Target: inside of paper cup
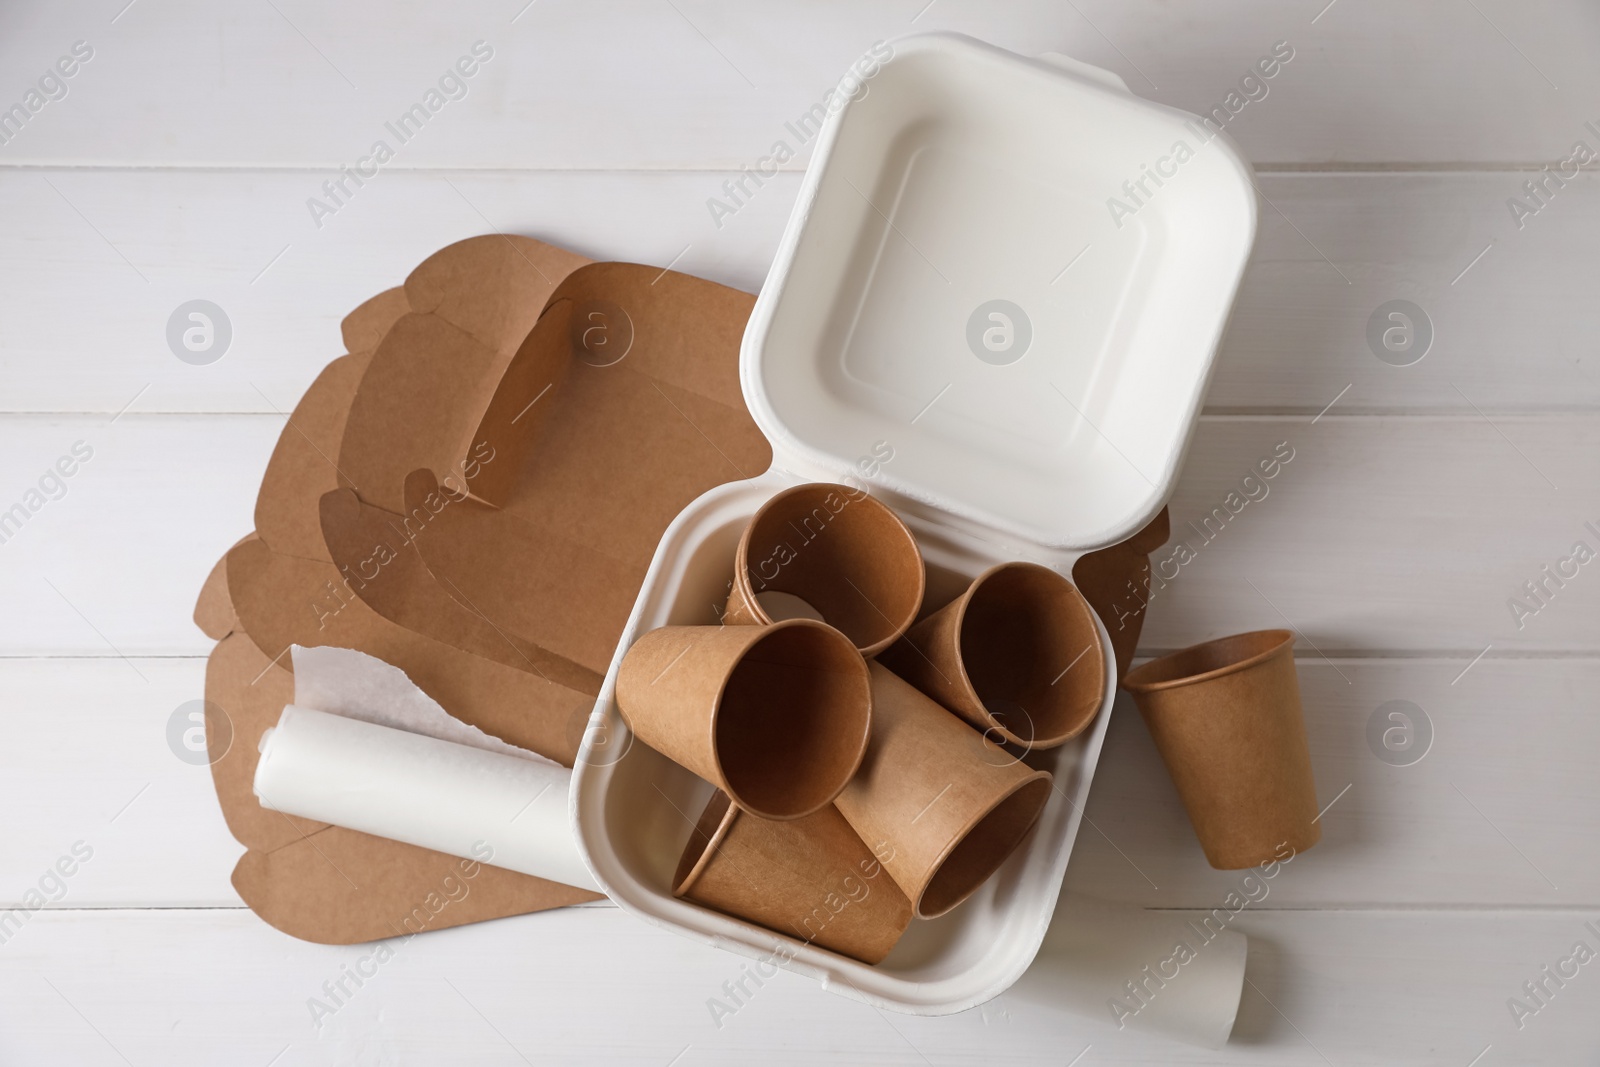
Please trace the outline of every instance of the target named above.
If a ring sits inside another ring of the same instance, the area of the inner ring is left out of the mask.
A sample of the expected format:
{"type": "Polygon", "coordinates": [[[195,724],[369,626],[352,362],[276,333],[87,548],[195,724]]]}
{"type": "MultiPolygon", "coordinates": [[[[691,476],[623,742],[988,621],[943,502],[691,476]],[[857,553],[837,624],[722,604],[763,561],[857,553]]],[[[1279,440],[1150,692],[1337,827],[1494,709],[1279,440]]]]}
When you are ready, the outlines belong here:
{"type": "Polygon", "coordinates": [[[917,914],[924,918],[935,918],[956,907],[1004,863],[1035,823],[1049,798],[1052,779],[1047,775],[1026,779],[1021,786],[1007,796],[980,820],[940,864],[917,903],[917,914]]]}
{"type": "Polygon", "coordinates": [[[816,810],[834,798],[857,769],[865,750],[870,718],[870,691],[865,663],[853,645],[834,628],[804,621],[777,626],[745,652],[723,687],[715,724],[715,748],[729,790],[741,807],[767,818],[794,818],[816,810]]]}
{"type": "Polygon", "coordinates": [[[963,616],[960,638],[962,662],[975,693],[1008,739],[1025,744],[1054,744],[1076,733],[1095,717],[1104,696],[1105,662],[1098,632],[1086,603],[1067,579],[1043,567],[1021,565],[1000,568],[989,573],[974,590],[963,616]]]}
{"type": "Polygon", "coordinates": [[[764,611],[770,594],[781,593],[797,599],[863,649],[881,647],[904,632],[919,611],[924,587],[923,562],[912,535],[891,509],[862,492],[842,485],[817,484],[798,487],[775,497],[754,520],[747,537],[745,578],[764,611]]]}
{"type": "Polygon", "coordinates": [[[763,613],[770,619],[775,622],[799,618],[810,619],[816,621],[826,621],[820,612],[802,598],[794,595],[776,590],[769,590],[756,595],[756,599],[763,613]]]}

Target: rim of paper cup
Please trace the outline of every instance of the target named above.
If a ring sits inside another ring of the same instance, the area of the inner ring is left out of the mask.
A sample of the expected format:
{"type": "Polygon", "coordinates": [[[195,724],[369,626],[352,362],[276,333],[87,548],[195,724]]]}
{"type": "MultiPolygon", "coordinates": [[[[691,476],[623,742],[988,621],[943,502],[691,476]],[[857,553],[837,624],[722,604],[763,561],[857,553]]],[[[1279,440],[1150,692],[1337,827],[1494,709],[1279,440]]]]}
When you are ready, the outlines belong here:
{"type": "Polygon", "coordinates": [[[1206,682],[1248,669],[1282,653],[1286,649],[1293,648],[1294,631],[1282,629],[1266,629],[1227,635],[1193,645],[1150,661],[1130,670],[1121,680],[1122,687],[1135,694],[1163,691],[1206,682]],[[1154,666],[1223,642],[1263,634],[1279,635],[1279,640],[1263,651],[1202,673],[1154,682],[1140,682],[1139,675],[1154,666]]]}
{"type": "Polygon", "coordinates": [[[832,803],[859,771],[871,739],[871,682],[869,669],[864,658],[860,660],[867,694],[868,711],[851,770],[837,789],[820,803],[807,810],[795,813],[775,813],[764,811],[742,799],[733,788],[716,741],[718,726],[724,709],[723,702],[727,686],[750,652],[780,629],[807,628],[822,631],[843,643],[841,647],[859,654],[859,650],[846,634],[824,621],[806,618],[794,618],[748,627],[728,627],[752,630],[753,638],[741,650],[737,659],[719,685],[710,721],[712,761],[724,785],[720,790],[729,796],[731,804],[758,817],[774,821],[790,821],[811,815],[832,803]]]}
{"type": "Polygon", "coordinates": [[[891,517],[919,560],[917,604],[905,619],[895,624],[892,633],[869,646],[854,646],[864,657],[871,658],[886,649],[905,634],[917,620],[917,616],[926,593],[926,565],[915,536],[897,512],[870,493],[840,483],[808,482],[784,488],[767,499],[751,516],[741,534],[736,550],[733,582],[745,603],[760,624],[773,624],[774,620],[757,598],[750,577],[748,562],[748,547],[754,527],[773,505],[786,498],[804,492],[813,492],[822,487],[843,490],[850,493],[863,492],[863,499],[877,506],[891,517]]]}
{"type": "Polygon", "coordinates": [[[966,613],[978,589],[993,576],[1005,570],[1037,570],[1046,572],[1062,580],[1070,591],[1077,607],[1085,613],[1092,636],[1092,650],[1101,667],[1101,684],[1099,688],[1103,692],[1106,660],[1104,647],[1100,639],[1091,607],[1072,581],[1051,568],[1027,561],[1011,561],[995,564],[977,576],[957,600],[955,627],[957,651],[956,663],[964,693],[981,712],[988,728],[1008,743],[1023,746],[1027,751],[1046,750],[1058,747],[1082,733],[1098,716],[1101,709],[1097,699],[1092,713],[1063,735],[1025,740],[1001,725],[979,696],[967,672],[962,641],[966,613]]]}
{"type": "Polygon", "coordinates": [[[1030,768],[1031,772],[997,797],[971,820],[961,833],[955,837],[930,866],[927,879],[911,902],[914,919],[934,919],[948,914],[967,900],[1014,855],[1022,840],[1034,828],[1048,803],[1048,798],[1038,806],[1031,821],[1024,829],[1010,852],[982,878],[973,883],[959,898],[938,913],[925,913],[922,908],[922,902],[935,878],[952,855],[991,814],[1022,790],[1036,782],[1043,781],[1048,785],[1053,782],[1053,775],[1048,771],[1030,768]]]}
{"type": "MultiPolygon", "coordinates": [[[[721,846],[742,810],[729,793],[717,789],[707,804],[707,809],[720,796],[726,799],[727,807],[690,870],[671,887],[672,895],[678,897],[685,896],[702,875],[721,846]]],[[[691,842],[694,832],[701,827],[698,819],[691,833],[691,842]]]]}

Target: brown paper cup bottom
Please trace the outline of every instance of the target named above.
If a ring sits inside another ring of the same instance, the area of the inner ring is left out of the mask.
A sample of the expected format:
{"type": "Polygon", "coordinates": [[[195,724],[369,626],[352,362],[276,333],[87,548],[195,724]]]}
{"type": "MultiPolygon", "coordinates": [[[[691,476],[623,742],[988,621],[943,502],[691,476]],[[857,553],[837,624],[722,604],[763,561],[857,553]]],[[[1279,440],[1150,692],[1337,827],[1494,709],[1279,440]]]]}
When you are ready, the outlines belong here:
{"type": "Polygon", "coordinates": [[[815,812],[833,800],[859,767],[870,731],[871,697],[866,664],[848,638],[829,626],[810,620],[790,620],[764,627],[664,627],[644,635],[628,651],[618,672],[617,705],[639,739],[728,793],[740,807],[769,819],[793,819],[815,812]]]}
{"type": "Polygon", "coordinates": [[[1018,562],[996,565],[977,577],[960,597],[915,625],[905,637],[881,655],[880,661],[978,729],[1002,741],[1043,749],[1059,746],[1086,729],[1100,711],[1106,688],[1106,659],[1093,611],[1071,582],[1057,572],[1035,564],[1018,562]]]}
{"type": "Polygon", "coordinates": [[[747,526],[737,548],[733,581],[724,621],[733,624],[772,623],[775,615],[765,597],[783,593],[792,606],[797,599],[824,621],[844,632],[866,656],[875,655],[905,633],[919,612],[926,584],[922,557],[910,530],[889,507],[860,490],[832,483],[812,483],[784,489],[763,505],[747,526]]]}
{"type": "Polygon", "coordinates": [[[1316,795],[1292,650],[1294,634],[1285,630],[1266,630],[1220,638],[1147,663],[1129,672],[1122,683],[1133,695],[1182,800],[1210,864],[1217,869],[1240,869],[1283,858],[1280,849],[1306,850],[1320,840],[1316,795]]]}
{"type": "Polygon", "coordinates": [[[834,806],[829,806],[801,819],[776,823],[741,811],[721,792],[715,794],[697,822],[673,880],[673,894],[797,939],[872,965],[882,961],[904,932],[912,919],[911,903],[834,806]]]}

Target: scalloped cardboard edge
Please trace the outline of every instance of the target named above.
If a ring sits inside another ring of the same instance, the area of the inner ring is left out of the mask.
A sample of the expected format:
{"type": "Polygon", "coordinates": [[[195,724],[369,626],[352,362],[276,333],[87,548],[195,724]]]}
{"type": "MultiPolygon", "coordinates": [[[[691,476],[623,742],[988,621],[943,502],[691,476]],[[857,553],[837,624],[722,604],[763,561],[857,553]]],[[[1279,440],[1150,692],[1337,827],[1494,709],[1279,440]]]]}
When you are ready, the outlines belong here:
{"type": "MultiPolygon", "coordinates": [[[[353,943],[418,932],[400,921],[437,895],[445,877],[466,885],[463,860],[264,810],[250,789],[260,734],[293,696],[285,652],[291,643],[359,648],[401,667],[449,712],[504,739],[571,764],[601,679],[660,533],[680,509],[707,487],[768,467],[771,450],[745,411],[736,371],[738,346],[752,296],[650,266],[600,264],[558,295],[559,284],[588,260],[530,239],[494,235],[461,241],[424,260],[401,288],[386,290],[356,308],[341,325],[349,353],[327,365],[290,415],[262,481],[254,533],[233,547],[207,578],[196,606],[196,625],[219,642],[207,670],[208,713],[228,715],[232,745],[212,763],[218,797],[231,831],[249,850],[234,869],[234,884],[244,901],[273,926],[309,941],[353,943]],[[596,500],[568,492],[565,517],[552,518],[549,494],[521,493],[519,472],[560,473],[581,483],[612,474],[626,450],[650,460],[628,490],[596,500]],[[633,361],[620,370],[583,364],[572,317],[596,301],[624,313],[633,361]],[[508,456],[495,470],[504,508],[483,503],[466,473],[496,419],[508,456]],[[517,417],[552,384],[527,368],[577,365],[588,391],[556,390],[524,428],[517,417]],[[556,462],[550,448],[605,424],[622,448],[568,450],[556,462]],[[619,497],[642,506],[619,539],[615,518],[586,512],[619,497]],[[520,592],[485,610],[460,585],[520,592]],[[376,580],[351,570],[372,559],[377,543],[389,548],[376,580]],[[585,640],[576,658],[545,646],[576,632],[585,640]],[[560,584],[505,581],[541,566],[560,584]],[[406,523],[429,505],[425,538],[408,534],[406,523]],[[535,622],[531,638],[493,612],[535,622]]],[[[484,866],[479,890],[428,914],[427,930],[596,899],[595,894],[484,866]]]]}

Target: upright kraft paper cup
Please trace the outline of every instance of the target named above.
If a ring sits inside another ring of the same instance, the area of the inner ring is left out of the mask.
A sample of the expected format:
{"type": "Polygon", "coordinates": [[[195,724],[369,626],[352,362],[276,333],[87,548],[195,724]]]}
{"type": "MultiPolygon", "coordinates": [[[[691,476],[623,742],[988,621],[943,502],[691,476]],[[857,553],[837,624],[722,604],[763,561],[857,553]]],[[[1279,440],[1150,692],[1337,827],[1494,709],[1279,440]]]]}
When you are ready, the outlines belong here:
{"type": "Polygon", "coordinates": [[[978,576],[960,597],[915,625],[906,636],[879,656],[879,661],[990,737],[1040,750],[1058,746],[1082,732],[1095,719],[1105,695],[1106,661],[1092,609],[1071,582],[1051,568],[1015,561],[994,566],[978,576]]]}
{"type": "Polygon", "coordinates": [[[671,626],[648,632],[629,649],[619,669],[616,694],[622,716],[639,739],[729,794],[739,806],[766,819],[796,819],[829,805],[854,774],[864,755],[870,731],[872,701],[866,663],[846,636],[814,620],[794,619],[767,626],[671,626]]]}
{"type": "Polygon", "coordinates": [[[1265,630],[1223,637],[1135,667],[1121,682],[1133,696],[1179,792],[1209,863],[1216,869],[1244,869],[1281,857],[1277,850],[1285,843],[1300,853],[1320,840],[1316,795],[1293,656],[1293,634],[1286,630],[1265,630]]]}
{"type": "Polygon", "coordinates": [[[874,706],[872,739],[859,772],[836,800],[836,806],[906,894],[919,918],[934,918],[958,906],[1007,860],[1035,824],[1051,792],[1051,775],[1025,766],[883,666],[874,662],[870,665],[874,706]]]}
{"type": "Polygon", "coordinates": [[[881,961],[904,933],[912,918],[912,905],[881,864],[832,804],[799,820],[780,822],[761,819],[741,810],[719,791],[706,807],[688,843],[673,880],[673,894],[871,965],[881,961]]]}
{"type": "Polygon", "coordinates": [[[920,609],[926,581],[921,553],[909,529],[892,510],[863,491],[834,483],[810,483],[783,490],[766,502],[748,524],[738,544],[733,580],[724,621],[733,624],[767,624],[776,620],[773,605],[781,601],[813,612],[848,636],[864,656],[876,655],[906,632],[920,609]]]}

